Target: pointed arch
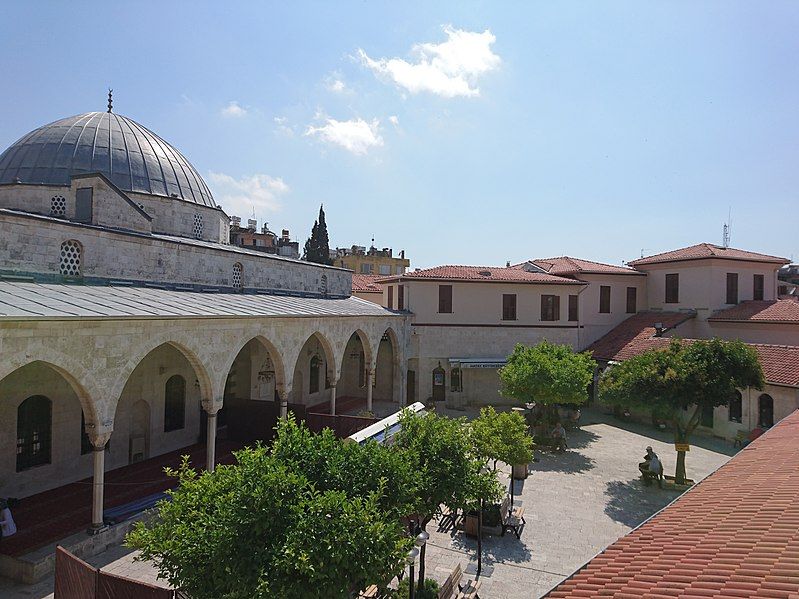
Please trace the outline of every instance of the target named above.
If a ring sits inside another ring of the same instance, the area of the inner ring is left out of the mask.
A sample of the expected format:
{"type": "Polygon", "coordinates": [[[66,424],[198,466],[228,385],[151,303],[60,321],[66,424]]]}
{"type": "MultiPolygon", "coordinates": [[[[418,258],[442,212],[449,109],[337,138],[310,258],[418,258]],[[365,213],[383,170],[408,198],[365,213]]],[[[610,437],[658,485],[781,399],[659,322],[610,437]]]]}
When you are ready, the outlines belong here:
{"type": "Polygon", "coordinates": [[[321,381],[312,384],[310,379],[305,382],[304,378],[310,377],[312,373],[312,359],[324,357],[326,367],[325,378],[331,385],[336,383],[338,373],[335,353],[332,345],[326,336],[317,330],[307,337],[297,354],[293,371],[292,386],[295,403],[304,403],[306,399],[306,394],[310,395],[316,393],[313,389],[317,389],[323,393],[327,390],[327,385],[323,385],[321,381]]]}
{"type": "Polygon", "coordinates": [[[241,343],[238,344],[238,348],[236,352],[229,356],[228,360],[223,366],[222,370],[223,376],[220,381],[222,387],[215,390],[216,397],[221,398],[224,396],[224,390],[228,376],[236,360],[249,343],[256,341],[266,350],[274,370],[275,383],[278,390],[285,388],[289,381],[287,381],[285,365],[282,354],[274,343],[265,336],[260,334],[251,336],[241,343]]]}

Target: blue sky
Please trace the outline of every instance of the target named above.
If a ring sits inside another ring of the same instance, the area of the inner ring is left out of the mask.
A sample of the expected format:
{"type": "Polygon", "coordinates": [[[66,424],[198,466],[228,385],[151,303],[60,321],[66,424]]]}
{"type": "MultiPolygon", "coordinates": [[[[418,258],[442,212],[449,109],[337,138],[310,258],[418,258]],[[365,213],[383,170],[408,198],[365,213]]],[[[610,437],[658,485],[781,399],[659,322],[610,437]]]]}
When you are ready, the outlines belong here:
{"type": "Polygon", "coordinates": [[[320,204],[324,203],[333,245],[370,244],[406,250],[414,267],[441,264],[495,264],[565,254],[614,263],[702,241],[720,242],[723,223],[732,209],[732,246],[799,258],[796,222],[799,185],[799,2],[359,2],[320,3],[166,2],[20,2],[6,4],[0,27],[0,146],[5,147],[31,129],[64,116],[105,108],[107,87],[114,87],[115,110],[150,128],[181,150],[205,177],[223,208],[247,218],[252,210],[274,230],[288,228],[304,242],[320,204]]]}

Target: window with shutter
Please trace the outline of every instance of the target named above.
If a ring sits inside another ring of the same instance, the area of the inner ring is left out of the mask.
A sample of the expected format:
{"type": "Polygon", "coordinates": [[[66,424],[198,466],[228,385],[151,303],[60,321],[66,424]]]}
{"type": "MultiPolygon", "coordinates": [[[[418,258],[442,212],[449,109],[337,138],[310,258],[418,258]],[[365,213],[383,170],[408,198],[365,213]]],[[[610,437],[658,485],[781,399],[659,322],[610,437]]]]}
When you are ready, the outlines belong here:
{"type": "Polygon", "coordinates": [[[726,278],[726,304],[738,304],[738,273],[727,273],[726,278]]]}
{"type": "Polygon", "coordinates": [[[679,303],[679,274],[677,273],[665,274],[665,303],[679,303]]]}
{"type": "Polygon", "coordinates": [[[502,315],[502,320],[517,320],[517,294],[503,294],[502,315]]]}
{"type": "Polygon", "coordinates": [[[574,322],[579,321],[579,300],[578,295],[569,295],[568,302],[568,320],[574,322]]]}
{"type": "Polygon", "coordinates": [[[439,285],[439,313],[453,313],[452,298],[452,285],[439,285]]]}
{"type": "Polygon", "coordinates": [[[610,286],[600,286],[600,300],[599,313],[610,313],[611,309],[611,290],[610,286]]]}
{"type": "Polygon", "coordinates": [[[627,287],[627,292],[626,313],[633,314],[637,312],[637,287],[627,287]]]}

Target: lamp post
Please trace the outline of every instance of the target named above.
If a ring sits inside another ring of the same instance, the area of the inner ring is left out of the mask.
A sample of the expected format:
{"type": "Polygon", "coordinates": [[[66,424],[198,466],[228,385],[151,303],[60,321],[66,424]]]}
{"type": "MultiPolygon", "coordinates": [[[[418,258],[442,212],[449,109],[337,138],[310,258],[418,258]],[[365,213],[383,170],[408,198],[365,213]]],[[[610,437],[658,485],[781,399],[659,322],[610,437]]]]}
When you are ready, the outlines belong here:
{"type": "MultiPolygon", "coordinates": [[[[426,543],[429,538],[429,533],[423,530],[416,535],[415,544],[418,552],[421,552],[422,559],[424,559],[424,551],[426,543]]],[[[420,580],[418,584],[420,590],[422,589],[424,584],[424,580],[420,580]]],[[[414,585],[413,577],[412,577],[410,586],[413,587],[414,585]]],[[[421,530],[417,523],[416,527],[416,531],[421,530]]],[[[420,563],[420,570],[422,569],[420,563]]]]}
{"type": "Polygon", "coordinates": [[[415,595],[414,567],[416,558],[419,554],[419,548],[414,545],[409,552],[407,558],[407,562],[409,566],[409,599],[414,599],[415,595]]]}

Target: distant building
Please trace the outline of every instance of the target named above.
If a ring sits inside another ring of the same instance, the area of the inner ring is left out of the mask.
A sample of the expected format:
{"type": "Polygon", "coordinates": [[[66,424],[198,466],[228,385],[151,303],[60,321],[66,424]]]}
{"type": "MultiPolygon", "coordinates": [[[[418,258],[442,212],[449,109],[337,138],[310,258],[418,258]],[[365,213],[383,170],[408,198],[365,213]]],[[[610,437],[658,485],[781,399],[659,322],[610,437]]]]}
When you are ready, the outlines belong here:
{"type": "Polygon", "coordinates": [[[264,223],[259,233],[257,229],[257,219],[248,219],[246,227],[242,227],[240,217],[234,215],[231,219],[230,234],[230,243],[237,246],[267,253],[274,254],[294,259],[299,259],[299,242],[291,241],[288,229],[283,229],[280,236],[268,229],[268,223],[264,223]]]}
{"type": "Polygon", "coordinates": [[[790,297],[799,298],[799,264],[787,264],[778,271],[778,295],[781,297],[790,297]]]}
{"type": "Polygon", "coordinates": [[[352,279],[352,296],[367,300],[382,305],[383,301],[383,290],[381,286],[374,281],[380,277],[377,275],[371,275],[353,274],[352,279]]]}
{"type": "Polygon", "coordinates": [[[404,250],[400,251],[399,256],[394,258],[392,248],[377,249],[373,244],[368,250],[365,246],[353,246],[349,248],[341,248],[331,251],[331,256],[334,265],[352,270],[357,274],[387,276],[404,274],[410,265],[410,260],[406,259],[404,250]]]}

